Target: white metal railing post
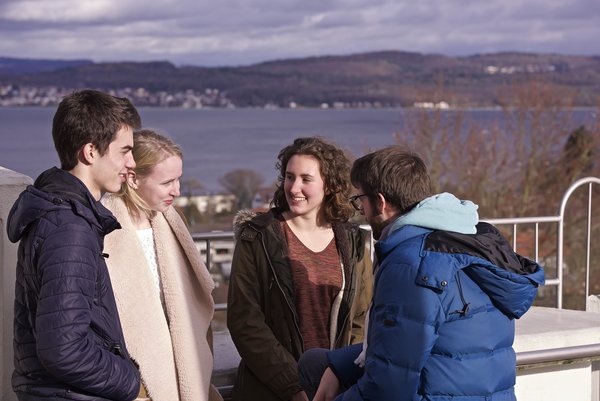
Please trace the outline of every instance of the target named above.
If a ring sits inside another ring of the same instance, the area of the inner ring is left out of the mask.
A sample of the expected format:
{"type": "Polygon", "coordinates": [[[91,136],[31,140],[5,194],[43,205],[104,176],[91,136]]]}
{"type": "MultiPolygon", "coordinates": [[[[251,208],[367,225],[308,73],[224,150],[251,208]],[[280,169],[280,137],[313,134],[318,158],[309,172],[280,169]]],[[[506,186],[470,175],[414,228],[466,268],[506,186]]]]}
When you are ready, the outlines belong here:
{"type": "MultiPolygon", "coordinates": [[[[589,189],[590,193],[588,199],[588,239],[591,235],[591,228],[590,224],[591,220],[591,198],[592,184],[600,184],[600,178],[592,177],[585,177],[574,182],[567,190],[563,196],[559,211],[558,249],[557,260],[557,277],[559,282],[557,292],[557,308],[562,309],[563,270],[563,265],[564,251],[563,247],[564,233],[564,216],[567,203],[572,193],[579,187],[585,184],[589,184],[589,189]]],[[[590,249],[588,244],[586,260],[589,260],[590,256],[590,249]]],[[[586,276],[589,275],[589,262],[586,267],[586,276]]],[[[587,284],[586,282],[586,305],[587,303],[587,284]]]]}
{"type": "Polygon", "coordinates": [[[560,216],[559,214],[560,219],[558,224],[557,243],[557,259],[556,263],[557,267],[557,278],[558,282],[557,287],[557,308],[562,310],[562,299],[563,277],[563,245],[564,217],[561,210],[560,216]]]}
{"type": "Polygon", "coordinates": [[[538,261],[539,259],[539,222],[535,224],[535,260],[538,261]]]}
{"type": "Polygon", "coordinates": [[[589,285],[590,271],[591,247],[591,237],[592,205],[592,183],[589,183],[588,190],[588,209],[587,228],[586,251],[586,296],[585,300],[586,304],[586,310],[588,310],[590,283],[589,285]]]}

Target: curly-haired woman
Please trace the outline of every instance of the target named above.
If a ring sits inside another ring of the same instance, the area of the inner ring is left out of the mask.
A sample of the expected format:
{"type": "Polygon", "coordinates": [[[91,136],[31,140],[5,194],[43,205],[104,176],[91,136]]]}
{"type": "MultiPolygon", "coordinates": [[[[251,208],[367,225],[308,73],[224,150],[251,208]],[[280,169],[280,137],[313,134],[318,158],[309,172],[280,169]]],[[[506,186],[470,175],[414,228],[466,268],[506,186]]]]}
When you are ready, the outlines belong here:
{"type": "Polygon", "coordinates": [[[237,214],[235,223],[236,245],[233,257],[228,303],[228,326],[233,340],[242,358],[234,389],[234,400],[288,401],[309,399],[300,386],[297,369],[297,360],[305,350],[315,348],[336,348],[361,341],[365,314],[371,297],[372,277],[369,234],[347,220],[353,215],[353,209],[348,200],[351,188],[349,180],[349,161],[342,150],[318,137],[297,138],[293,143],[280,151],[278,158],[279,182],[269,212],[258,215],[244,211],[237,214]]]}

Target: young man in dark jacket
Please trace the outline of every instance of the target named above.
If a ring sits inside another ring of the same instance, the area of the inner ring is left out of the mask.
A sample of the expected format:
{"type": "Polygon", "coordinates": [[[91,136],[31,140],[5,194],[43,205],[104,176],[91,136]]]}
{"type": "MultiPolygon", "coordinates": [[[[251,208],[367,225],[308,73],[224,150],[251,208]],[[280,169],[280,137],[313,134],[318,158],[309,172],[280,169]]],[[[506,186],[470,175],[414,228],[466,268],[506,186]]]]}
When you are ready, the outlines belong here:
{"type": "Polygon", "coordinates": [[[67,96],[60,102],[53,121],[52,135],[62,168],[52,168],[42,173],[17,199],[9,215],[7,229],[10,241],[19,241],[16,281],[14,331],[15,368],[12,379],[12,386],[20,401],[77,400],[134,400],[140,391],[140,379],[136,366],[127,353],[109,276],[104,259],[109,256],[103,253],[104,236],[120,226],[111,213],[100,204],[99,200],[103,192],[118,192],[128,170],[135,166],[131,150],[133,146],[132,129],[141,126],[140,115],[128,100],[92,90],[83,90],[67,96]]]}
{"type": "Polygon", "coordinates": [[[397,401],[467,399],[471,401],[515,401],[514,388],[515,381],[514,320],[524,314],[532,304],[539,286],[545,281],[541,266],[514,253],[509,244],[493,226],[478,222],[477,206],[469,201],[461,201],[449,193],[430,195],[430,180],[424,163],[418,156],[399,147],[389,147],[359,158],[353,165],[350,179],[359,192],[352,198],[355,208],[363,214],[374,232],[376,257],[374,293],[369,314],[364,344],[326,352],[327,368],[320,381],[314,400],[360,400],[397,401]]]}

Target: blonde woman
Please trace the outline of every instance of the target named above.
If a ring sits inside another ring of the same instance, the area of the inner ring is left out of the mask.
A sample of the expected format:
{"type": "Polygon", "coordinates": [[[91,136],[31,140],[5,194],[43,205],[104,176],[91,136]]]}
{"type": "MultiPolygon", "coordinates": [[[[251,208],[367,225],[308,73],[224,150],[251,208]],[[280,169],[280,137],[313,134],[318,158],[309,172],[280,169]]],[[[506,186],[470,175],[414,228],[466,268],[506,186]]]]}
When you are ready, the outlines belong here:
{"type": "Polygon", "coordinates": [[[214,283],[201,259],[186,225],[172,205],[175,198],[179,196],[180,178],[182,174],[182,149],[169,139],[150,130],[142,130],[134,133],[133,155],[136,162],[136,168],[129,171],[126,181],[118,194],[104,197],[102,203],[116,216],[123,228],[106,237],[104,252],[109,255],[106,260],[108,266],[128,350],[139,365],[141,375],[147,394],[139,395],[155,401],[196,401],[221,399],[215,389],[210,386],[213,358],[209,343],[210,325],[213,316],[214,304],[211,294],[214,283]]]}

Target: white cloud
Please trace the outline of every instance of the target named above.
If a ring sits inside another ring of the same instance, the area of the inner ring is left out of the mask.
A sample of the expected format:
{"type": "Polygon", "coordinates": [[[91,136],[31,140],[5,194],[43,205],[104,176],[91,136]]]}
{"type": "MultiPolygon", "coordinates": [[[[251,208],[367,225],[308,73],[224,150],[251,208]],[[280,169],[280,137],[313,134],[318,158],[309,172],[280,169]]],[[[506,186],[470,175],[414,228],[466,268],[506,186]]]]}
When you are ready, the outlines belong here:
{"type": "Polygon", "coordinates": [[[77,1],[63,0],[50,1],[32,0],[27,0],[8,4],[3,10],[2,14],[6,19],[17,21],[56,22],[86,22],[117,17],[117,1],[105,0],[81,0],[77,1]]]}

